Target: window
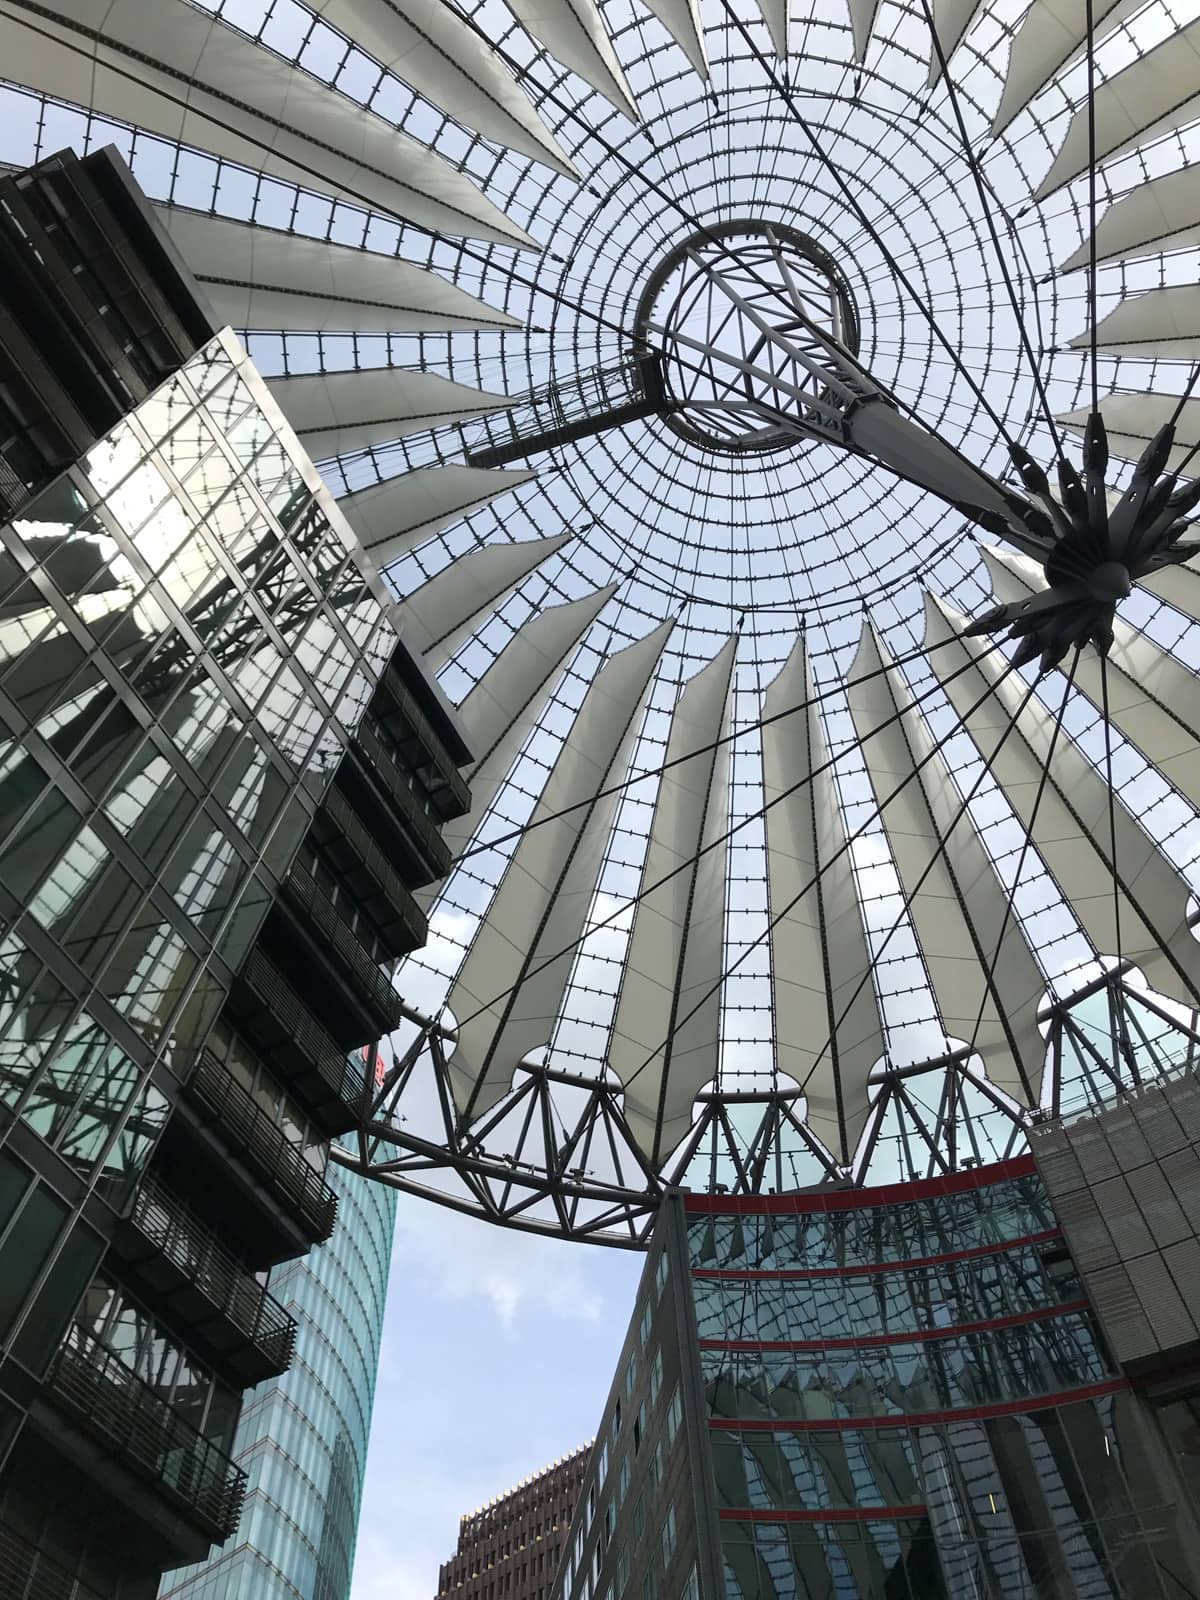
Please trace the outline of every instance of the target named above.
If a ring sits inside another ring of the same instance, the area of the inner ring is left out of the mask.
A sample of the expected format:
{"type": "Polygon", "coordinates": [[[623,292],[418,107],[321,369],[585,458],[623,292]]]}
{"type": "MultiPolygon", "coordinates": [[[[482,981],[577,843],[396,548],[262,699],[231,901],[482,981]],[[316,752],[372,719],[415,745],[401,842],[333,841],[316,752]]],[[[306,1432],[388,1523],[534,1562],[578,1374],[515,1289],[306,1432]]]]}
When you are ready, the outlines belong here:
{"type": "Polygon", "coordinates": [[[614,1442],[620,1431],[622,1416],[621,1401],[619,1396],[615,1400],[612,1430],[612,1435],[614,1442]]]}
{"type": "Polygon", "coordinates": [[[623,1546],[617,1555],[615,1581],[615,1600],[621,1600],[628,1584],[630,1567],[628,1550],[628,1546],[623,1546]]]}
{"type": "Polygon", "coordinates": [[[633,1424],[633,1433],[635,1454],[639,1451],[645,1429],[645,1402],[639,1408],[633,1424]]]}
{"type": "Polygon", "coordinates": [[[700,1594],[697,1568],[694,1562],[691,1567],[680,1600],[700,1600],[700,1594]]]}
{"type": "Polygon", "coordinates": [[[682,1407],[679,1387],[676,1383],[672,1393],[667,1412],[666,1428],[668,1445],[673,1443],[682,1421],[682,1407]]]}
{"type": "Polygon", "coordinates": [[[589,1487],[587,1498],[586,1513],[586,1527],[590,1528],[595,1516],[596,1504],[596,1485],[594,1481],[589,1487]]]}
{"type": "Polygon", "coordinates": [[[642,1592],[642,1600],[656,1600],[656,1583],[653,1567],[648,1567],[643,1579],[642,1592]]]}
{"type": "Polygon", "coordinates": [[[661,1546],[664,1569],[668,1567],[673,1556],[676,1545],[676,1520],[673,1506],[668,1509],[661,1531],[661,1546]]]}
{"type": "Polygon", "coordinates": [[[627,1454],[622,1460],[619,1471],[617,1500],[619,1505],[623,1503],[629,1489],[631,1473],[631,1464],[627,1454]]]}
{"type": "Polygon", "coordinates": [[[644,1352],[651,1332],[653,1318],[653,1305],[648,1301],[642,1315],[640,1325],[640,1342],[644,1352]]]}
{"type": "Polygon", "coordinates": [[[663,1365],[661,1349],[656,1351],[650,1371],[649,1392],[651,1405],[655,1403],[661,1388],[663,1373],[663,1365]]]}
{"type": "Polygon", "coordinates": [[[630,1396],[636,1384],[638,1369],[636,1352],[630,1354],[626,1375],[625,1387],[626,1397],[630,1396]]]}
{"type": "Polygon", "coordinates": [[[664,1251],[660,1256],[656,1267],[655,1280],[658,1293],[660,1297],[667,1281],[669,1272],[667,1255],[664,1251]]]}
{"type": "Polygon", "coordinates": [[[611,1538],[615,1527],[616,1513],[615,1506],[611,1501],[606,1508],[604,1519],[604,1539],[606,1547],[611,1538]]]}
{"type": "Polygon", "coordinates": [[[642,1536],[644,1530],[645,1514],[645,1493],[641,1492],[635,1504],[632,1521],[633,1539],[635,1545],[642,1536]]]}
{"type": "Polygon", "coordinates": [[[597,1472],[597,1486],[602,1487],[606,1479],[609,1459],[609,1450],[607,1441],[603,1441],[599,1454],[597,1472]]]}

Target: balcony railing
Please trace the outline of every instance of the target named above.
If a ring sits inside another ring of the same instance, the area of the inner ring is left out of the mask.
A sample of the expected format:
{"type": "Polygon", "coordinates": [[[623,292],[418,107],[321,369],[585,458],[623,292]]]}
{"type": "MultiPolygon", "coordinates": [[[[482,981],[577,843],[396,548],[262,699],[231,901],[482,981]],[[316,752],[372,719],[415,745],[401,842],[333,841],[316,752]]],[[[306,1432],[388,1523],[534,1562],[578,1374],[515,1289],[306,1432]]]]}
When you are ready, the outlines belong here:
{"type": "Polygon", "coordinates": [[[214,1542],[225,1542],[237,1528],[246,1488],[246,1474],[221,1450],[198,1431],[111,1351],[82,1327],[74,1326],[50,1367],[45,1392],[54,1405],[115,1454],[132,1471],[147,1480],[191,1524],[214,1542]]]}
{"type": "Polygon", "coordinates": [[[7,1600],[104,1600],[98,1592],[82,1583],[66,1569],[45,1555],[41,1548],[4,1527],[0,1527],[0,1594],[7,1600]]]}
{"type": "Polygon", "coordinates": [[[452,863],[452,855],[432,820],[422,807],[397,756],[381,741],[365,718],[354,734],[354,746],[385,793],[396,805],[406,826],[411,832],[430,863],[429,881],[446,875],[452,863]]]}
{"type": "Polygon", "coordinates": [[[310,920],[327,950],[357,993],[366,1001],[378,1026],[376,1033],[389,1032],[399,1027],[403,1018],[399,998],[388,977],[372,959],[339,909],[303,866],[296,862],[284,883],[285,894],[295,907],[310,920]]]}
{"type": "Polygon", "coordinates": [[[400,954],[421,947],[428,935],[427,919],[397,872],[340,790],[334,786],[326,793],[311,832],[322,854],[338,873],[350,876],[359,899],[369,907],[373,920],[378,924],[392,954],[400,954]],[[375,910],[370,901],[385,901],[387,909],[375,910]],[[362,882],[363,872],[370,885],[362,882]]]}
{"type": "MultiPolygon", "coordinates": [[[[381,685],[384,697],[393,703],[400,717],[412,732],[405,743],[411,743],[423,764],[433,769],[436,776],[430,786],[433,799],[444,819],[464,815],[470,809],[470,794],[466,783],[405,682],[393,659],[384,672],[381,685]]],[[[381,715],[377,699],[372,706],[373,715],[381,715]]]]}
{"type": "Polygon", "coordinates": [[[254,948],[239,972],[228,1001],[230,1012],[239,1018],[242,1029],[264,1052],[283,1080],[293,1086],[329,1132],[346,1131],[355,1124],[363,1103],[365,1089],[362,1065],[352,1066],[345,1051],[332,1038],[277,967],[260,949],[254,948]]]}
{"type": "Polygon", "coordinates": [[[336,1195],[279,1128],[215,1055],[207,1050],[201,1052],[185,1087],[190,1100],[216,1127],[223,1142],[239,1154],[263,1184],[300,1223],[306,1236],[314,1243],[329,1239],[334,1227],[337,1204],[336,1195]]]}
{"type": "Polygon", "coordinates": [[[153,1176],[145,1180],[136,1194],[120,1250],[142,1279],[192,1325],[248,1384],[286,1372],[294,1350],[296,1323],[223,1242],[178,1196],[153,1176]]]}

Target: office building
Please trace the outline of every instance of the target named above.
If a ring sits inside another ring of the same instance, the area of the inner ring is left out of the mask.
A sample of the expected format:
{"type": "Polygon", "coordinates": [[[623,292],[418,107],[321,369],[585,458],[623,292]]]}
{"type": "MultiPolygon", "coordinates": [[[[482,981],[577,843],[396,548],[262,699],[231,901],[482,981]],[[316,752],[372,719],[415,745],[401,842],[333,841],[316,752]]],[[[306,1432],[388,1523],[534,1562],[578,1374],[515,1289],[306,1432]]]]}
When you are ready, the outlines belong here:
{"type": "MultiPolygon", "coordinates": [[[[395,633],[386,592],[236,339],[222,330],[116,154],[103,149],[81,162],[67,153],[3,180],[5,479],[2,709],[7,736],[0,787],[3,942],[3,1467],[0,1471],[0,1565],[7,1593],[73,1591],[107,1600],[153,1596],[162,1571],[199,1558],[236,1531],[248,1478],[232,1457],[242,1391],[290,1367],[298,1320],[262,1279],[332,1234],[338,1198],[327,1179],[330,1140],[356,1127],[376,1068],[373,1041],[401,1018],[387,970],[423,937],[424,920],[410,892],[445,866],[435,819],[466,808],[455,719],[395,633]]],[[[354,1464],[338,1458],[324,1482],[345,1585],[352,1541],[354,1464]]],[[[368,1401],[376,1351],[369,1332],[352,1383],[368,1401]]],[[[359,1414],[341,1455],[361,1458],[367,1419],[359,1414]]],[[[368,1268],[383,1287],[386,1219],[368,1268]]]]}
{"type": "Polygon", "coordinates": [[[1190,1403],[1151,1404],[1110,1352],[1032,1156],[938,1178],[871,1188],[733,1199],[703,1194],[672,1195],[662,1210],[572,1526],[560,1582],[562,1600],[719,1596],[734,1600],[862,1596],[866,1600],[958,1600],[959,1596],[1160,1597],[1188,1594],[1200,1573],[1194,1494],[1197,1460],[1190,1403]]]}
{"type": "Polygon", "coordinates": [[[559,1460],[460,1519],[458,1542],[454,1555],[439,1568],[436,1600],[550,1600],[566,1541],[566,1534],[578,1501],[591,1452],[590,1444],[559,1460]]]}

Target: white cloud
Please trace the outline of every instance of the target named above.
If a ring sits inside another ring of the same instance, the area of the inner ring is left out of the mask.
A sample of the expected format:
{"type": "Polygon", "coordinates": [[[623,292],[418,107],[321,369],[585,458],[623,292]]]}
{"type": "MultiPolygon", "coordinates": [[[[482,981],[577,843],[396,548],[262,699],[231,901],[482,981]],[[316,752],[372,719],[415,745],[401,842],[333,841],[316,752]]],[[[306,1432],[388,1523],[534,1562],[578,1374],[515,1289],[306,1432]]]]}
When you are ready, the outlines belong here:
{"type": "Polygon", "coordinates": [[[456,1301],[484,1299],[508,1332],[520,1314],[534,1312],[568,1321],[595,1321],[601,1314],[604,1298],[588,1283],[579,1247],[513,1230],[500,1228],[447,1209],[421,1205],[400,1208],[392,1274],[418,1271],[432,1280],[434,1290],[456,1301]]]}

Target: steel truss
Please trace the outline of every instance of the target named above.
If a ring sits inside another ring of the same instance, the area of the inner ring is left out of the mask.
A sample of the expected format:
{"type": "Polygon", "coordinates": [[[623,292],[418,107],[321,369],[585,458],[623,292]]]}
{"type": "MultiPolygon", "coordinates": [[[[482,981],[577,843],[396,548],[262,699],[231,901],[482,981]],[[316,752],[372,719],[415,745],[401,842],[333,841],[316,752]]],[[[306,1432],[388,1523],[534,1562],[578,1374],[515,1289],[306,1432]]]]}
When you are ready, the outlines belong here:
{"type": "Polygon", "coordinates": [[[1200,1070],[1200,1017],[1131,982],[1131,969],[1123,964],[1065,998],[1048,999],[1041,1012],[1047,1052],[1042,1102],[1031,1114],[992,1085],[967,1047],[913,1065],[880,1067],[875,1076],[879,1091],[852,1165],[839,1165],[804,1125],[802,1089],[781,1084],[766,1090],[704,1092],[689,1136],[656,1171],[638,1151],[623,1114],[621,1085],[545,1067],[521,1066],[508,1097],[469,1127],[456,1116],[447,1085],[445,1030],[422,1018],[402,1052],[374,1051],[367,1078],[377,1084],[352,1146],[333,1149],[339,1163],[372,1179],[502,1225],[591,1242],[640,1249],[649,1236],[662,1195],[673,1186],[747,1195],[931,1176],[1013,1155],[1025,1147],[1027,1126],[1099,1107],[1165,1074],[1200,1070]]]}

